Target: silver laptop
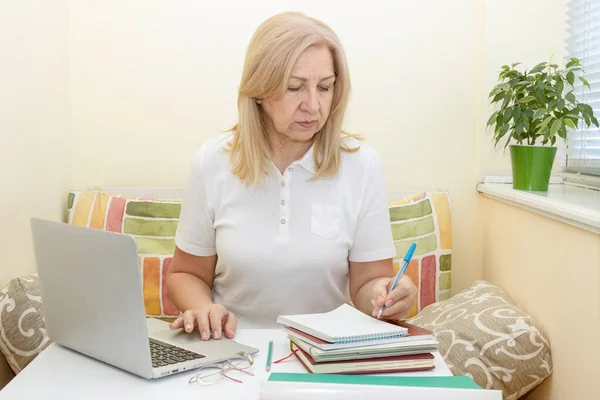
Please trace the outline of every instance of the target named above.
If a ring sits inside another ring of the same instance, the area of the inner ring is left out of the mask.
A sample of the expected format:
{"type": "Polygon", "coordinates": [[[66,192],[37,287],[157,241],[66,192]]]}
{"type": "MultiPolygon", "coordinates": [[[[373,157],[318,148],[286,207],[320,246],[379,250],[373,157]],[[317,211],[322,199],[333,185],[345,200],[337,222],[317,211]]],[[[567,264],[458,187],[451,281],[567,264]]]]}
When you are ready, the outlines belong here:
{"type": "Polygon", "coordinates": [[[202,341],[197,330],[192,333],[167,329],[149,334],[144,307],[142,277],[138,262],[138,254],[134,239],[128,235],[33,218],[31,222],[33,241],[45,317],[49,338],[58,344],[147,379],[158,378],[237,357],[242,353],[255,354],[259,350],[224,337],[218,340],[202,341]]]}

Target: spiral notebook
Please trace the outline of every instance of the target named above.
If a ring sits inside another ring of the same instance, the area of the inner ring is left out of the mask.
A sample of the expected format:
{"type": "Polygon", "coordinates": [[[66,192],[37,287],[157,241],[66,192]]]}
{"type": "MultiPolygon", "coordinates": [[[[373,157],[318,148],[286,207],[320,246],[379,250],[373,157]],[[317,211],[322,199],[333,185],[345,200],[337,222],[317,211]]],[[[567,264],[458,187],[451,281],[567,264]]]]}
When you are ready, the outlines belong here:
{"type": "Polygon", "coordinates": [[[343,305],[329,312],[311,314],[289,315],[283,315],[278,317],[277,322],[282,325],[294,328],[330,343],[355,343],[359,344],[371,341],[399,338],[407,335],[408,330],[407,328],[395,325],[376,319],[367,315],[347,304],[343,305]]]}

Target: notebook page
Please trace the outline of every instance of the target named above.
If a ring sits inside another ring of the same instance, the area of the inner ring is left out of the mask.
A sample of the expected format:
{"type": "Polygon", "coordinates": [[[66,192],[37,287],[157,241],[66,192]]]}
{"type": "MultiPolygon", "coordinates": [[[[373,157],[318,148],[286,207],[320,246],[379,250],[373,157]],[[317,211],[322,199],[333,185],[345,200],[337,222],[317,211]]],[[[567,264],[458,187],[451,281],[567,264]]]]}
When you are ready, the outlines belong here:
{"type": "Polygon", "coordinates": [[[327,341],[331,342],[357,340],[365,340],[369,338],[373,338],[391,336],[404,336],[408,329],[387,323],[366,315],[348,304],[344,304],[333,311],[324,313],[280,316],[277,321],[282,324],[290,326],[327,341]]]}

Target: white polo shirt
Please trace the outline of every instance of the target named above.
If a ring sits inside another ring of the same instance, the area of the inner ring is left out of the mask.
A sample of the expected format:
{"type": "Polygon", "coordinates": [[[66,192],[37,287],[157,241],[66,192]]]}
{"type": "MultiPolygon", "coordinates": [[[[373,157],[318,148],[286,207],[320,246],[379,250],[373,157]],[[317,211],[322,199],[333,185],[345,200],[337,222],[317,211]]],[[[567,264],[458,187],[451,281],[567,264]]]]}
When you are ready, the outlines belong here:
{"type": "Polygon", "coordinates": [[[283,175],[273,164],[264,186],[255,187],[245,184],[231,172],[228,153],[223,150],[234,134],[230,133],[209,140],[198,151],[193,162],[176,235],[176,244],[184,252],[200,256],[218,255],[213,288],[213,302],[222,304],[238,316],[238,327],[272,326],[279,315],[330,311],[346,301],[349,273],[349,261],[364,262],[395,257],[388,207],[388,196],[379,157],[372,148],[353,139],[346,139],[350,147],[361,146],[360,150],[353,153],[343,152],[339,174],[332,178],[309,181],[315,172],[312,147],[301,159],[292,163],[283,175]]]}

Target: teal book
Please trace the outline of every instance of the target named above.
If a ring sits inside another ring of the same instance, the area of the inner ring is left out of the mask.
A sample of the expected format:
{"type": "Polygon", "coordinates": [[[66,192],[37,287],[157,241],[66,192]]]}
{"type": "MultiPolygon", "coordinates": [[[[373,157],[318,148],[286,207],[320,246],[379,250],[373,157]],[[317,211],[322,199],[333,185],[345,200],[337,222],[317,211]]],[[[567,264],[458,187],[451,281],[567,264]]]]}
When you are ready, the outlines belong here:
{"type": "Polygon", "coordinates": [[[470,377],[466,376],[391,376],[357,375],[333,374],[282,373],[271,373],[267,381],[292,382],[296,382],[332,384],[354,384],[373,385],[396,386],[427,387],[431,387],[461,389],[482,389],[470,377]]]}

